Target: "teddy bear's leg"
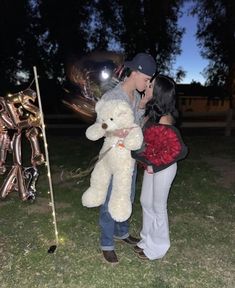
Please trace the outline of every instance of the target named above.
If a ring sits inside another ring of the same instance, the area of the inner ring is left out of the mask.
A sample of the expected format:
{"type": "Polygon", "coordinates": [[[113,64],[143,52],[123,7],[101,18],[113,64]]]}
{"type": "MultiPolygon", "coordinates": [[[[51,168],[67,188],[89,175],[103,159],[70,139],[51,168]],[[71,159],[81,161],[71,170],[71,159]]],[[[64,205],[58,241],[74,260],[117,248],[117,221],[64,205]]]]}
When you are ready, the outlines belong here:
{"type": "Polygon", "coordinates": [[[90,207],[96,207],[102,205],[105,201],[109,184],[111,178],[111,174],[108,168],[104,163],[102,160],[101,161],[97,163],[91,175],[90,182],[90,186],[84,193],[82,197],[82,202],[83,206],[90,207]]]}
{"type": "Polygon", "coordinates": [[[113,185],[110,200],[108,206],[109,211],[112,217],[115,221],[122,222],[126,220],[130,217],[132,210],[132,206],[130,196],[131,192],[131,188],[133,169],[125,169],[121,170],[120,168],[120,171],[115,172],[113,176],[113,185]]]}

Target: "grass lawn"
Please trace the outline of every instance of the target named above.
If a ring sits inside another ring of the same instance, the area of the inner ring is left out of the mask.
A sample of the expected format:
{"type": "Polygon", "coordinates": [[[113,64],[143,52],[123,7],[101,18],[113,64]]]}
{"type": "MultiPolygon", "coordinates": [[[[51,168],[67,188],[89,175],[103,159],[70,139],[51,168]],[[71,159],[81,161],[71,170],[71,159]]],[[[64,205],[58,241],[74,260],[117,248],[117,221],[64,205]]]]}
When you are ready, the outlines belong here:
{"type": "MultiPolygon", "coordinates": [[[[225,137],[217,135],[191,136],[184,135],[185,141],[189,148],[189,154],[186,160],[182,161],[178,164],[178,172],[171,190],[168,204],[170,228],[171,247],[164,259],[153,261],[139,260],[129,246],[116,242],[116,250],[120,263],[113,267],[103,261],[99,247],[98,208],[87,209],[81,205],[81,195],[88,186],[89,177],[77,183],[75,180],[65,181],[60,180],[61,171],[65,169],[70,170],[80,167],[85,168],[91,158],[96,155],[100,148],[101,142],[94,143],[86,139],[76,130],[73,136],[61,133],[57,135],[48,131],[48,138],[50,162],[52,172],[57,221],[60,242],[54,254],[47,253],[48,248],[55,243],[55,238],[51,207],[49,205],[47,172],[44,166],[39,168],[40,175],[37,184],[38,195],[33,203],[20,201],[17,192],[10,193],[6,199],[0,202],[0,288],[32,287],[101,288],[129,288],[133,287],[160,288],[235,288],[235,182],[234,178],[235,164],[235,137],[225,137]]],[[[130,222],[130,233],[138,237],[141,226],[141,208],[139,200],[142,176],[142,170],[139,170],[138,176],[136,197],[130,222]]],[[[1,184],[4,178],[0,176],[1,184]]]]}

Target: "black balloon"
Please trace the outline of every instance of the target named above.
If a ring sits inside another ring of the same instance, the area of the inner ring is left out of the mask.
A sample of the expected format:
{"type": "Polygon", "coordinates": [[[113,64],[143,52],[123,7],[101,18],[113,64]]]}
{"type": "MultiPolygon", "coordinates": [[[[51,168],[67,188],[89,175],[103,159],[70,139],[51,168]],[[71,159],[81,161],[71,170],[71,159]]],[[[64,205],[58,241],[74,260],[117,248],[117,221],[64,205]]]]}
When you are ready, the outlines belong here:
{"type": "Polygon", "coordinates": [[[34,200],[36,196],[36,183],[39,175],[38,171],[36,167],[26,167],[28,168],[24,168],[23,173],[24,176],[27,189],[27,199],[32,200],[34,200]]]}

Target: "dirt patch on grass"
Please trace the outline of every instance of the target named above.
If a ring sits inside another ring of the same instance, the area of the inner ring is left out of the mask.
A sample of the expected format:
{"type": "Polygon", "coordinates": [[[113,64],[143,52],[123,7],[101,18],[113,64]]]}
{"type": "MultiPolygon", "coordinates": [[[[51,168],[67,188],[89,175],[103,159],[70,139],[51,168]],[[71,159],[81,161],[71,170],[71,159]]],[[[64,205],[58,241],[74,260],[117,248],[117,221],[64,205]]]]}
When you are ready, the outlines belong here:
{"type": "Polygon", "coordinates": [[[10,204],[11,203],[3,200],[0,200],[0,207],[2,207],[10,204]]]}
{"type": "Polygon", "coordinates": [[[206,157],[205,160],[208,164],[212,166],[214,170],[220,174],[220,178],[219,176],[216,180],[219,184],[221,184],[226,188],[231,188],[235,183],[234,175],[235,167],[235,161],[233,161],[229,159],[217,157],[206,157]]]}
{"type": "MultiPolygon", "coordinates": [[[[27,207],[28,211],[29,214],[36,213],[42,214],[46,213],[51,212],[52,208],[50,204],[50,200],[45,198],[37,198],[35,202],[30,206],[27,207]]],[[[55,203],[55,209],[58,209],[69,208],[71,205],[67,203],[59,202],[61,203],[55,203]]]]}

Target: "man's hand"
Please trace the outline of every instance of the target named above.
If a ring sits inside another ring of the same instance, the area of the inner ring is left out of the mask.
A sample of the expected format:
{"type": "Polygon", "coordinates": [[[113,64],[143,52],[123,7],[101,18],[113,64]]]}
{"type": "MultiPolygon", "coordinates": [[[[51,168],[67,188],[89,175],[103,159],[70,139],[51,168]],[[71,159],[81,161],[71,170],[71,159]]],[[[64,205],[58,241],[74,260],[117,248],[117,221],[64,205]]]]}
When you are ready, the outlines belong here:
{"type": "Polygon", "coordinates": [[[114,131],[113,134],[115,136],[121,138],[125,138],[129,133],[129,129],[118,129],[114,131]]]}
{"type": "Polygon", "coordinates": [[[153,90],[154,82],[153,80],[150,84],[149,82],[146,88],[143,96],[140,101],[139,105],[139,109],[145,109],[146,104],[152,99],[153,95],[153,90]]]}

